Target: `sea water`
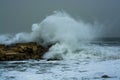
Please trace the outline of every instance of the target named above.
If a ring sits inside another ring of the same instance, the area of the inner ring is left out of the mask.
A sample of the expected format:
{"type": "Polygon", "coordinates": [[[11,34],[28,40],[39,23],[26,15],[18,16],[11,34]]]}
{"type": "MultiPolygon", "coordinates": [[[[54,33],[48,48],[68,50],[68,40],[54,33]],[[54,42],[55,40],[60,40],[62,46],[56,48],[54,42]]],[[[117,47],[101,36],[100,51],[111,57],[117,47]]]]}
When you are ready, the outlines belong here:
{"type": "Polygon", "coordinates": [[[17,61],[1,61],[0,64],[0,80],[120,80],[120,45],[117,45],[120,43],[117,43],[113,44],[112,42],[110,43],[104,43],[100,45],[98,44],[90,44],[83,47],[84,50],[80,50],[79,55],[78,53],[74,53],[73,57],[68,59],[62,60],[49,61],[45,60],[38,60],[40,61],[35,60],[17,61]],[[103,75],[107,75],[111,78],[102,78],[103,75]],[[110,44],[112,43],[112,45],[110,44]]]}

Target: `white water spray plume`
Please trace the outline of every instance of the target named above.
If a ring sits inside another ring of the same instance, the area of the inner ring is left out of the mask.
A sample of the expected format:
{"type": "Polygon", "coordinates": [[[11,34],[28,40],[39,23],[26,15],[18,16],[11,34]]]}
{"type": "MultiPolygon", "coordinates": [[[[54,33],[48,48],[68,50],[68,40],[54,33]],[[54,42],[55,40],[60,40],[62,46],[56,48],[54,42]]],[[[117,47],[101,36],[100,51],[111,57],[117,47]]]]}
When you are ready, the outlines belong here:
{"type": "Polygon", "coordinates": [[[22,32],[15,35],[1,35],[0,38],[0,43],[7,44],[11,44],[21,42],[28,42],[33,41],[37,42],[41,44],[45,44],[53,42],[64,42],[69,44],[76,43],[79,41],[89,40],[89,41],[94,39],[97,35],[98,36],[95,32],[95,28],[99,25],[93,25],[89,23],[86,23],[81,20],[78,21],[73,18],[68,14],[64,12],[55,11],[54,14],[51,15],[46,17],[41,23],[37,23],[32,25],[32,32],[30,33],[26,33],[28,32],[22,33],[22,32]]]}
{"type": "Polygon", "coordinates": [[[14,36],[12,35],[1,35],[0,38],[0,43],[7,44],[12,44],[20,42],[36,42],[44,46],[48,46],[46,45],[51,44],[57,43],[51,47],[47,54],[48,55],[44,55],[44,58],[48,58],[55,57],[57,55],[58,58],[62,57],[63,59],[64,54],[62,53],[72,53],[76,51],[80,46],[81,45],[86,41],[90,42],[91,41],[95,39],[95,38],[99,36],[99,32],[96,33],[96,27],[100,26],[98,25],[93,25],[89,23],[85,23],[84,21],[80,20],[76,20],[70,16],[70,15],[65,12],[56,11],[51,15],[46,17],[42,22],[38,23],[32,25],[32,32],[30,33],[19,33],[14,36]]]}

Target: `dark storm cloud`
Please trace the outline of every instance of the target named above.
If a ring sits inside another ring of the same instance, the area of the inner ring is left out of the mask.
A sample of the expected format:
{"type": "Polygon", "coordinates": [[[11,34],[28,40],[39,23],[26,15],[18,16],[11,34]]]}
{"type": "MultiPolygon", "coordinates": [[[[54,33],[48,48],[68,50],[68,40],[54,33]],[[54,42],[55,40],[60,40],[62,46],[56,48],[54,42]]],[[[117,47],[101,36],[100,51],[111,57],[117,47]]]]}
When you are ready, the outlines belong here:
{"type": "Polygon", "coordinates": [[[13,33],[26,31],[30,31],[31,25],[34,23],[39,22],[44,19],[47,15],[51,14],[53,11],[58,10],[64,10],[76,18],[79,18],[84,20],[90,22],[98,21],[99,23],[104,24],[103,32],[105,33],[104,36],[111,37],[120,37],[120,22],[119,24],[120,18],[120,0],[0,0],[0,32],[1,34],[6,33],[13,33]]]}

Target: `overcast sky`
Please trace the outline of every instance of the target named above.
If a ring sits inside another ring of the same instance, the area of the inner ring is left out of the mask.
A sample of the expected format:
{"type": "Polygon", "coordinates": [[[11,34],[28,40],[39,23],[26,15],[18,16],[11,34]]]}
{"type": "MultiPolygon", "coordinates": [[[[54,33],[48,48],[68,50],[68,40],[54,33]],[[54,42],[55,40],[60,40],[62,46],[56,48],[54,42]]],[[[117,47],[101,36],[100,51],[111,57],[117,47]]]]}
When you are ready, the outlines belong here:
{"type": "Polygon", "coordinates": [[[0,0],[0,34],[11,33],[25,32],[28,31],[28,32],[31,31],[31,27],[33,23],[39,22],[43,20],[46,16],[52,13],[53,11],[58,10],[64,10],[71,15],[76,18],[79,18],[86,21],[91,22],[97,21],[100,23],[105,25],[103,30],[106,34],[103,36],[110,37],[120,37],[120,0],[0,0]]]}

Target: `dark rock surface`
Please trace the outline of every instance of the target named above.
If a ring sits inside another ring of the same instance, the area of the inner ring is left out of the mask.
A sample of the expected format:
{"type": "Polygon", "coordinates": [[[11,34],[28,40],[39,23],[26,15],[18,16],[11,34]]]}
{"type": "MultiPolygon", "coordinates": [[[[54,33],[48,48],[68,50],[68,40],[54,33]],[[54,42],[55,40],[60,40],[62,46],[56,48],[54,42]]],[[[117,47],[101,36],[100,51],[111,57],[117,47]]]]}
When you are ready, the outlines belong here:
{"type": "Polygon", "coordinates": [[[101,78],[112,78],[110,76],[106,75],[102,75],[101,78]]]}
{"type": "Polygon", "coordinates": [[[11,45],[6,45],[0,44],[0,61],[4,61],[19,60],[34,59],[42,59],[42,55],[43,56],[45,52],[47,52],[49,48],[46,48],[42,46],[37,44],[38,43],[32,42],[28,42],[30,43],[18,43],[11,45]]]}

